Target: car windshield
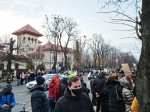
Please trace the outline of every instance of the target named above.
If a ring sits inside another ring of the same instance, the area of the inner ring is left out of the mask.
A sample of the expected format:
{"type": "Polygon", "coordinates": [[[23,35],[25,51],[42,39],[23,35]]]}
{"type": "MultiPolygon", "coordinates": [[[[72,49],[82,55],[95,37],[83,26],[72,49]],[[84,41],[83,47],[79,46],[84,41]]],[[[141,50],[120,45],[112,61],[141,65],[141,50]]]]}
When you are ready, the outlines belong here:
{"type": "Polygon", "coordinates": [[[53,75],[46,75],[42,76],[46,79],[44,80],[47,80],[52,78],[56,75],[51,74],[53,75]]]}

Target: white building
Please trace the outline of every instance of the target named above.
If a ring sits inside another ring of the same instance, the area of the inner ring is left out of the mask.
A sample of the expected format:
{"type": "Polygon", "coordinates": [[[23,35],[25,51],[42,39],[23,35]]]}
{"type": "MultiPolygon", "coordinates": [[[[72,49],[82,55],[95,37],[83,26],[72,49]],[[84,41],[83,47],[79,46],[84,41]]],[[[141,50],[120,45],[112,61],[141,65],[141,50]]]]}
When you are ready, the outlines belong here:
{"type": "MultiPolygon", "coordinates": [[[[18,52],[19,50],[18,54],[21,54],[27,56],[32,59],[33,64],[35,65],[35,70],[37,66],[43,63],[44,64],[46,69],[49,70],[52,68],[54,62],[54,58],[53,53],[55,50],[53,49],[53,45],[52,43],[48,43],[44,45],[41,45],[41,42],[37,39],[39,39],[39,37],[43,36],[43,35],[31,26],[28,23],[27,25],[12,33],[13,34],[17,36],[17,43],[19,47],[20,45],[18,52]],[[33,54],[29,56],[28,55],[28,54],[33,54]]],[[[67,56],[69,65],[70,63],[70,68],[73,68],[74,62],[74,50],[72,49],[70,47],[67,56]]],[[[59,69],[59,63],[64,63],[64,56],[60,46],[58,46],[57,63],[57,69],[59,69]]],[[[26,66],[27,65],[23,66],[26,67],[26,66]]]]}

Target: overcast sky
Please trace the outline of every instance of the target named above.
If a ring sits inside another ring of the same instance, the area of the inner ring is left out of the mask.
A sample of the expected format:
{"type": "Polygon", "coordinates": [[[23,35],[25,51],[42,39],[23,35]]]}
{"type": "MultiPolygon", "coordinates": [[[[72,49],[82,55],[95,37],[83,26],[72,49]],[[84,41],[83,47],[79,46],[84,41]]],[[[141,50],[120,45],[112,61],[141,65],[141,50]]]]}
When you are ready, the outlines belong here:
{"type": "MultiPolygon", "coordinates": [[[[130,32],[118,32],[111,29],[118,29],[127,28],[124,26],[119,26],[108,23],[105,21],[109,21],[109,17],[112,15],[107,14],[103,14],[97,13],[100,9],[103,4],[97,0],[0,0],[0,33],[1,37],[6,34],[10,34],[15,31],[24,26],[27,24],[29,24],[40,32],[44,35],[44,32],[42,26],[44,22],[46,14],[49,18],[52,15],[58,15],[70,17],[74,18],[74,19],[78,24],[78,28],[80,31],[80,35],[86,35],[88,38],[92,36],[93,33],[97,33],[102,34],[102,35],[105,40],[106,41],[110,41],[112,45],[114,45],[123,51],[129,52],[131,51],[136,57],[137,58],[139,57],[139,53],[140,43],[134,39],[122,39],[120,38],[132,36],[133,37],[130,32]]],[[[46,40],[44,36],[39,39],[46,44],[46,40]]],[[[129,10],[128,12],[134,16],[135,16],[133,11],[129,10]]]]}

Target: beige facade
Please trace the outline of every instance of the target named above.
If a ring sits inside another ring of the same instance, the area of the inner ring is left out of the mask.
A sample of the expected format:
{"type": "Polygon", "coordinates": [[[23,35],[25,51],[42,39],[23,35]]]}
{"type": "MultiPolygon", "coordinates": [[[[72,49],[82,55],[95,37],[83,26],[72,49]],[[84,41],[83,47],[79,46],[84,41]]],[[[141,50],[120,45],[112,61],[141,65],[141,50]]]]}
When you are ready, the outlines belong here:
{"type": "MultiPolygon", "coordinates": [[[[17,36],[17,43],[19,47],[19,54],[24,55],[31,59],[33,64],[35,65],[35,70],[37,67],[37,66],[43,63],[44,64],[46,69],[49,70],[52,68],[54,61],[54,57],[53,53],[54,51],[53,49],[49,50],[53,45],[50,42],[50,46],[48,43],[44,45],[41,45],[41,43],[38,39],[38,38],[43,35],[40,33],[35,29],[29,25],[27,25],[12,33],[17,36]],[[32,53],[34,54],[29,56],[28,54],[32,54],[32,53]]],[[[73,68],[74,62],[74,56],[73,49],[69,48],[69,51],[67,55],[68,61],[70,64],[70,68],[73,68]]],[[[59,64],[61,61],[61,63],[65,61],[63,53],[60,48],[60,45],[59,48],[57,56],[57,69],[59,69],[59,64]]],[[[24,69],[27,65],[27,63],[24,63],[24,69]]]]}

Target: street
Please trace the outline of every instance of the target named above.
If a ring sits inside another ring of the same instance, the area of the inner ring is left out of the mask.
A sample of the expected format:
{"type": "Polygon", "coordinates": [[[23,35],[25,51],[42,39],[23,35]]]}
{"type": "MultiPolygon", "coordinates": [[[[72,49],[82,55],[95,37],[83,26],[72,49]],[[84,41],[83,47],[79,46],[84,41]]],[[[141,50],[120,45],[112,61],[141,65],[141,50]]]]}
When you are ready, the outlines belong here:
{"type": "MultiPolygon", "coordinates": [[[[17,83],[16,81],[12,83],[13,87],[13,91],[15,95],[15,98],[16,102],[25,103],[29,101],[30,101],[31,97],[31,92],[29,92],[25,85],[17,86],[16,87],[17,83]]],[[[18,112],[22,110],[23,110],[23,106],[21,105],[15,105],[15,106],[12,110],[12,112],[18,112]]],[[[31,106],[31,102],[30,102],[25,106],[27,111],[30,112],[32,112],[31,106]]],[[[87,83],[88,89],[89,87],[90,82],[88,81],[87,76],[84,76],[84,81],[87,83]]],[[[47,94],[48,96],[48,90],[44,92],[47,94]]],[[[1,87],[0,92],[2,89],[1,87]]],[[[3,85],[4,87],[4,82],[3,85]]],[[[91,98],[91,93],[90,96],[91,98]]]]}

